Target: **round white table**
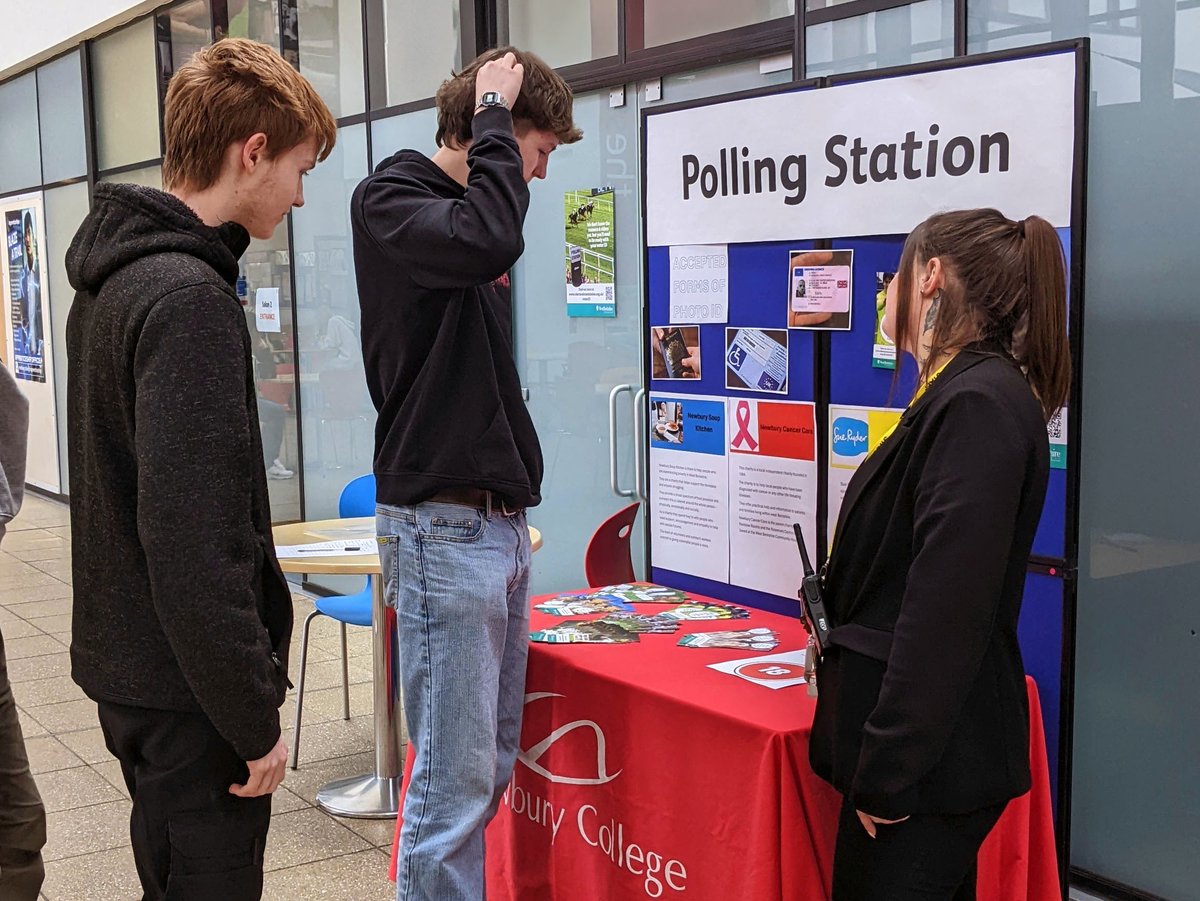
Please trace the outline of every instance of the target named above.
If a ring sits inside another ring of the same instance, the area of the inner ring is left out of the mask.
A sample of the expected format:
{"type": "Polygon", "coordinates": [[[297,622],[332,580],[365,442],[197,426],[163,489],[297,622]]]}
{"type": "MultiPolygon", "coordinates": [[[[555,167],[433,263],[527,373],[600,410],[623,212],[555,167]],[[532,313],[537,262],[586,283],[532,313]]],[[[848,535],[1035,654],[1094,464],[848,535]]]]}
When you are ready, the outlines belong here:
{"type": "MultiPolygon", "coordinates": [[[[395,611],[384,603],[382,572],[378,554],[353,554],[341,556],[305,556],[301,553],[296,556],[278,557],[283,572],[326,575],[372,575],[372,610],[375,764],[373,773],[336,780],[323,786],[317,794],[317,802],[325,810],[339,816],[366,818],[395,817],[399,811],[399,798],[403,767],[399,724],[402,716],[399,659],[395,611]]],[[[275,526],[273,532],[276,547],[301,546],[339,540],[375,538],[375,517],[363,517],[293,523],[275,526]]],[[[542,547],[542,537],[537,529],[529,527],[533,551],[542,547]]]]}

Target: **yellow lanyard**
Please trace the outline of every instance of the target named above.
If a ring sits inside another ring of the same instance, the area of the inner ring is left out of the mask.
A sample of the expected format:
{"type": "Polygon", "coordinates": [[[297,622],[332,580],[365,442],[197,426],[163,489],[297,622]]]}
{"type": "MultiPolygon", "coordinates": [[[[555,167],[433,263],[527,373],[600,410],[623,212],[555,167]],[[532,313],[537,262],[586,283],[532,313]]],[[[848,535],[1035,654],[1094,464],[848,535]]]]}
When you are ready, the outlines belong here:
{"type": "MultiPolygon", "coordinates": [[[[920,385],[908,405],[909,409],[918,401],[932,384],[943,372],[953,359],[953,357],[951,357],[934,371],[925,382],[920,385]]],[[[880,440],[868,454],[868,457],[872,454],[889,439],[900,424],[899,418],[891,427],[889,427],[880,440]]]]}

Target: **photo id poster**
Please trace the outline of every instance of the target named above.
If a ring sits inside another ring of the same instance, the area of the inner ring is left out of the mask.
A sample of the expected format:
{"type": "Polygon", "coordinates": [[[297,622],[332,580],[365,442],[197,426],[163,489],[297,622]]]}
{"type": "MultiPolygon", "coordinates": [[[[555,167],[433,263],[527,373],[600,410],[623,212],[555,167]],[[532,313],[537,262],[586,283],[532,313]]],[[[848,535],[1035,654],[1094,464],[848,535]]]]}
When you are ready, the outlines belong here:
{"type": "Polygon", "coordinates": [[[649,457],[651,536],[655,566],[722,582],[729,580],[728,466],[726,460],[725,398],[653,393],[649,399],[650,446],[649,457]]]}
{"type": "Polygon", "coordinates": [[[568,316],[574,318],[616,318],[615,285],[615,256],[614,193],[611,187],[568,191],[564,196],[566,294],[568,316]]]}
{"type": "Polygon", "coordinates": [[[904,410],[899,409],[853,406],[829,405],[829,464],[827,529],[832,546],[843,500],[850,481],[854,474],[887,433],[899,420],[904,410]]]}
{"type": "Polygon", "coordinates": [[[786,329],[726,328],[725,379],[726,388],[731,390],[754,391],[781,394],[787,394],[788,360],[788,334],[786,329]]]}
{"type": "Polygon", "coordinates": [[[710,324],[728,322],[728,246],[723,244],[678,246],[670,248],[670,323],[710,324]]]}
{"type": "Polygon", "coordinates": [[[730,583],[788,598],[795,598],[803,577],[803,570],[792,525],[799,522],[809,547],[815,549],[818,489],[815,404],[791,402],[739,398],[728,398],[727,423],[729,482],[730,583]]]}
{"type": "Polygon", "coordinates": [[[789,255],[788,286],[788,327],[793,328],[845,331],[850,330],[852,321],[852,274],[853,250],[818,250],[814,251],[792,251],[789,255]]]}

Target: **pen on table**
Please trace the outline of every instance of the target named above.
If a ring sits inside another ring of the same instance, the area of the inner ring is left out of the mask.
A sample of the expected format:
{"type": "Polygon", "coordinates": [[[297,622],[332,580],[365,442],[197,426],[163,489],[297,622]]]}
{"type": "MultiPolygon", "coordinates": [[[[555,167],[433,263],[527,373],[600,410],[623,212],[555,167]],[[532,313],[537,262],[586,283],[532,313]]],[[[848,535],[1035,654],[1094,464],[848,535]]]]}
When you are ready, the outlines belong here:
{"type": "MultiPolygon", "coordinates": [[[[309,548],[301,547],[296,549],[299,553],[310,552],[318,552],[328,550],[327,548],[309,548]]],[[[358,546],[347,546],[347,547],[340,549],[346,551],[358,551],[362,549],[358,546]]]]}

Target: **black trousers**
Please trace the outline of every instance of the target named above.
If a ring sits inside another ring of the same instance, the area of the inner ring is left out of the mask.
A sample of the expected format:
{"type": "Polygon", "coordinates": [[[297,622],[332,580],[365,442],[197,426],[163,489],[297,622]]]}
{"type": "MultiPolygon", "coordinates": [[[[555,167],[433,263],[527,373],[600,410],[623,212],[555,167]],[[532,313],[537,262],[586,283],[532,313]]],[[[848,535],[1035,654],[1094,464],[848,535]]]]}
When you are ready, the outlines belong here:
{"type": "Polygon", "coordinates": [[[120,763],[132,799],[131,838],[135,861],[146,901],[258,901],[262,896],[264,850],[271,817],[271,796],[243,799],[229,794],[229,785],[246,783],[247,767],[205,716],[99,702],[99,718],[107,746],[120,763]]]}
{"type": "Polygon", "coordinates": [[[42,802],[31,773],[15,703],[8,677],[3,638],[0,634],[0,899],[7,901],[37,901],[44,877],[44,867],[40,852],[46,840],[46,818],[42,802]]]}
{"type": "Polygon", "coordinates": [[[1001,804],[963,815],[918,815],[898,824],[877,826],[877,837],[872,839],[864,828],[851,804],[844,801],[839,820],[833,876],[833,901],[973,901],[976,897],[976,860],[979,849],[1007,805],[1001,804]]]}

